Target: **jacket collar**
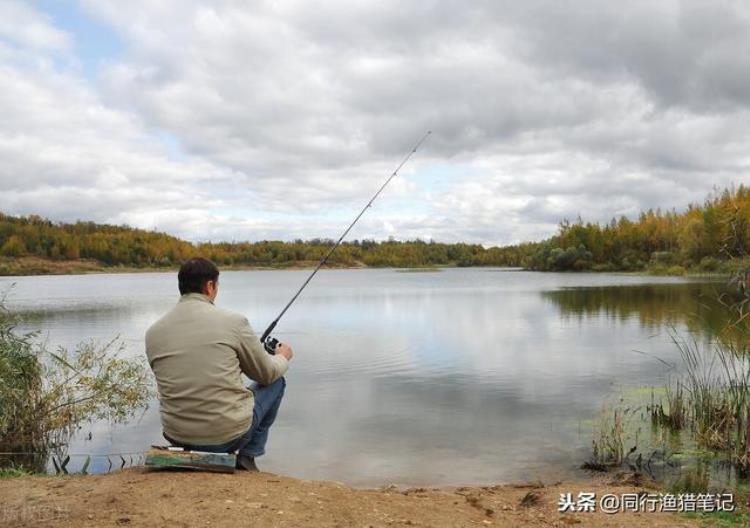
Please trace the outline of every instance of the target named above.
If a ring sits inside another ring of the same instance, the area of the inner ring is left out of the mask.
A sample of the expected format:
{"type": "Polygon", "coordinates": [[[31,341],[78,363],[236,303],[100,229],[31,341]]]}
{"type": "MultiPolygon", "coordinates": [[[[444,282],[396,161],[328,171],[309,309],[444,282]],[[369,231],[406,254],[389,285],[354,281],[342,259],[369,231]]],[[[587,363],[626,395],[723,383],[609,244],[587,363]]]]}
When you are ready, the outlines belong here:
{"type": "Polygon", "coordinates": [[[188,293],[180,296],[179,302],[194,301],[206,302],[207,303],[214,304],[209,297],[203,294],[199,293],[188,293]]]}

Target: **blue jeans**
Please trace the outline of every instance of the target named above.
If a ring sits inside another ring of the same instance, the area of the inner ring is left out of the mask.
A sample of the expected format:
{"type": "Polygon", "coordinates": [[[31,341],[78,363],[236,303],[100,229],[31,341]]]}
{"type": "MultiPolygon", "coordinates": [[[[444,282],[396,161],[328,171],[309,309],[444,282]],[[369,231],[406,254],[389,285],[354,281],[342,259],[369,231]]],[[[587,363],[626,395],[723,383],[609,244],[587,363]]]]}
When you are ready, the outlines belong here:
{"type": "Polygon", "coordinates": [[[167,438],[175,446],[196,451],[223,453],[239,452],[239,454],[255,458],[264,454],[270,427],[274,422],[284,394],[286,383],[283,376],[269,385],[263,386],[254,382],[250,387],[254,394],[254,406],[251,426],[243,435],[227,443],[215,445],[191,445],[179,443],[167,438]]]}

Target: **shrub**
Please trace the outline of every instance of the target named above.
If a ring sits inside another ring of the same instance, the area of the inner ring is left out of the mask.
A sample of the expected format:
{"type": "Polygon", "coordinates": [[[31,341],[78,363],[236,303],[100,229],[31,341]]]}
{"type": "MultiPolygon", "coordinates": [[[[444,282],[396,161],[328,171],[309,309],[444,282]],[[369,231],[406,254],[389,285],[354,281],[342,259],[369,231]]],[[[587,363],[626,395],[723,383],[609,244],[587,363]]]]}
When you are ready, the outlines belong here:
{"type": "Polygon", "coordinates": [[[615,266],[611,263],[605,263],[603,264],[596,264],[591,267],[592,271],[599,272],[608,272],[615,271],[615,266]]]}
{"type": "Polygon", "coordinates": [[[665,266],[661,264],[651,264],[648,268],[648,273],[652,275],[667,275],[668,273],[668,268],[665,266]]]}
{"type": "Polygon", "coordinates": [[[720,265],[719,260],[713,257],[707,256],[702,258],[698,266],[698,269],[703,272],[714,272],[718,270],[720,265]]]}
{"type": "Polygon", "coordinates": [[[674,253],[667,251],[658,251],[652,253],[651,258],[652,265],[653,264],[666,266],[670,266],[676,264],[676,256],[674,253]]]}
{"type": "MultiPolygon", "coordinates": [[[[43,470],[50,450],[63,454],[71,436],[81,424],[96,419],[107,419],[114,423],[124,422],[140,409],[145,409],[153,394],[149,371],[142,359],[120,357],[124,346],[115,339],[103,345],[90,340],[79,344],[73,352],[60,347],[54,353],[33,342],[38,333],[19,333],[17,329],[20,319],[5,307],[5,297],[0,297],[0,452],[23,452],[37,455],[32,459],[26,458],[20,463],[33,470],[43,470]]],[[[0,459],[0,467],[16,461],[0,459]]]]}
{"type": "Polygon", "coordinates": [[[682,276],[686,274],[686,270],[683,266],[679,265],[675,265],[670,267],[666,270],[666,275],[678,276],[682,276]]]}

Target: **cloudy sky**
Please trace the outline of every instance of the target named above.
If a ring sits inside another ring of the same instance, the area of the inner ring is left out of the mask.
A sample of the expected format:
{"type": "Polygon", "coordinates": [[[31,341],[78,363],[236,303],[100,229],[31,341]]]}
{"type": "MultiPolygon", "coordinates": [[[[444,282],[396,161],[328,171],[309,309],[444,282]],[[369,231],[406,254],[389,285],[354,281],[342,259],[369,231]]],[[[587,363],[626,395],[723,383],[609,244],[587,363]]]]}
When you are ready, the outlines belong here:
{"type": "Polygon", "coordinates": [[[244,240],[336,237],[427,129],[434,134],[352,233],[355,238],[412,238],[502,244],[548,237],[562,218],[602,221],[653,207],[678,208],[705,198],[712,189],[745,182],[750,158],[750,6],[744,1],[502,1],[320,1],[61,0],[31,1],[0,0],[0,211],[16,215],[38,214],[60,221],[84,219],[163,230],[191,240],[244,240]]]}

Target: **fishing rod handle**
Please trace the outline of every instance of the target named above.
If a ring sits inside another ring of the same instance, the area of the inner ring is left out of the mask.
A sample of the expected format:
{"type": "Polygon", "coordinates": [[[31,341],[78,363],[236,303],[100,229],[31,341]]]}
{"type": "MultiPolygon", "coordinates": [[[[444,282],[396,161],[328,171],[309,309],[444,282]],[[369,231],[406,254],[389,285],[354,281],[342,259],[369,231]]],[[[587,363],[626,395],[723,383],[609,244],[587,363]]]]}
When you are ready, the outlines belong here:
{"type": "Polygon", "coordinates": [[[277,318],[267,327],[260,338],[260,340],[264,347],[267,352],[272,355],[275,355],[276,349],[279,344],[279,341],[271,336],[270,335],[276,326],[278,322],[279,318],[277,318]]]}

